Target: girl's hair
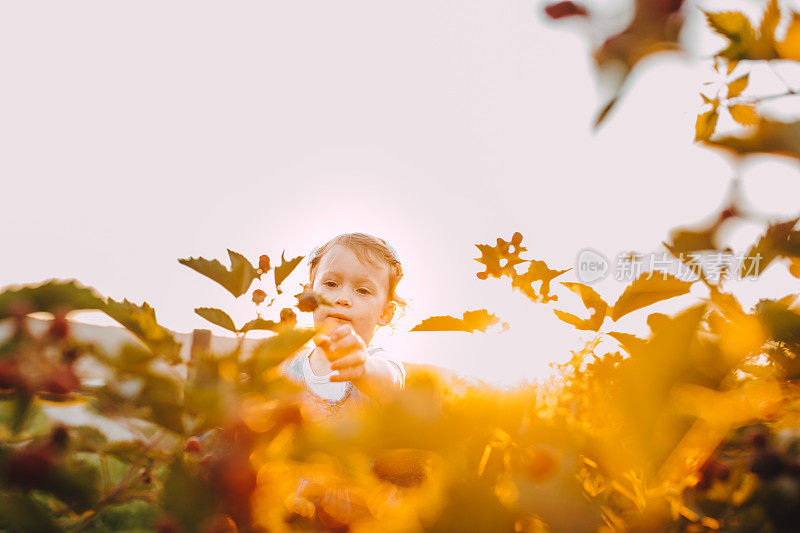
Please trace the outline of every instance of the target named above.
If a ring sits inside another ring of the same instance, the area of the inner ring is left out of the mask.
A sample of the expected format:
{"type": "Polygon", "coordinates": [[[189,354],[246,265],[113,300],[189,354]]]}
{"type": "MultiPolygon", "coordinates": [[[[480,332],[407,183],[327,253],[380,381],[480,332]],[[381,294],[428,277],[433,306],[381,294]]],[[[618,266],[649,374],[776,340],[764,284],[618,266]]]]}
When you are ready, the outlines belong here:
{"type": "Polygon", "coordinates": [[[406,301],[397,295],[395,291],[397,285],[403,276],[402,266],[394,249],[384,240],[368,234],[360,233],[348,233],[334,237],[323,245],[313,250],[309,257],[309,276],[312,287],[314,282],[317,269],[323,256],[336,245],[342,245],[352,250],[360,261],[375,264],[386,264],[389,268],[389,278],[388,301],[393,301],[402,308],[406,305],[406,301]]]}

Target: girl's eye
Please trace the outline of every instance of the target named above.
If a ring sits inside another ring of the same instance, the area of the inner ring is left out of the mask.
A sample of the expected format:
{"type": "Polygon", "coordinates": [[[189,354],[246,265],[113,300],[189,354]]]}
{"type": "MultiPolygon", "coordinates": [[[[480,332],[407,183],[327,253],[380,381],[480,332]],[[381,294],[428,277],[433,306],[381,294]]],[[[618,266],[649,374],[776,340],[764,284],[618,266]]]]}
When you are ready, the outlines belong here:
{"type": "Polygon", "coordinates": [[[324,282],[323,281],[323,285],[330,288],[334,288],[337,286],[336,282],[329,280],[324,282]]]}
{"type": "Polygon", "coordinates": [[[364,288],[360,288],[359,287],[358,292],[363,295],[367,295],[371,294],[371,291],[368,289],[364,288]]]}

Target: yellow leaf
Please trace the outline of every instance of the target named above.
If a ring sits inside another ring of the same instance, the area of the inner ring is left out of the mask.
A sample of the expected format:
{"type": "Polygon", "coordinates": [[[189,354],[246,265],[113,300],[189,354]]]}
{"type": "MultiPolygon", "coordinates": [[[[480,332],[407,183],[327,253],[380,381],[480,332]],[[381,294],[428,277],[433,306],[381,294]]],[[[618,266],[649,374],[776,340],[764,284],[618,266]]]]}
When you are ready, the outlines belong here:
{"type": "Polygon", "coordinates": [[[732,12],[710,13],[706,12],[706,17],[710,26],[721,35],[731,38],[737,37],[743,34],[748,34],[753,35],[754,33],[752,26],[748,18],[742,12],[732,12]]]}
{"type": "Polygon", "coordinates": [[[794,277],[800,278],[800,257],[794,257],[790,259],[791,262],[789,267],[789,271],[794,277]]]}
{"type": "Polygon", "coordinates": [[[663,274],[645,272],[629,285],[615,303],[611,315],[612,320],[616,321],[621,317],[633,311],[650,305],[654,303],[688,293],[693,282],[681,280],[670,274],[663,274]],[[653,275],[648,279],[644,276],[653,275]]]}
{"type": "Polygon", "coordinates": [[[749,73],[748,73],[728,83],[727,88],[727,98],[733,98],[739,96],[742,92],[747,86],[749,81],[749,73]]]}
{"type": "Polygon", "coordinates": [[[557,310],[553,310],[559,319],[575,326],[577,329],[597,331],[601,327],[607,312],[608,306],[597,293],[589,286],[580,283],[562,282],[563,285],[580,296],[585,306],[592,311],[589,319],[582,319],[574,315],[557,310]]]}
{"type": "Polygon", "coordinates": [[[715,102],[716,101],[711,99],[705,95],[701,93],[700,94],[701,98],[702,98],[704,103],[706,104],[710,104],[714,105],[715,102]]]}
{"type": "Polygon", "coordinates": [[[727,75],[730,75],[735,69],[739,62],[738,60],[729,60],[727,66],[727,75]]]}
{"type": "Polygon", "coordinates": [[[774,42],[774,33],[780,19],[781,14],[777,0],[770,0],[767,6],[759,27],[759,39],[766,44],[770,44],[774,42]]]}
{"type": "Polygon", "coordinates": [[[745,126],[752,126],[757,125],[760,118],[753,105],[734,105],[729,107],[729,111],[733,119],[738,123],[745,126]]]}
{"type": "Polygon", "coordinates": [[[715,108],[698,116],[696,121],[695,132],[696,130],[695,142],[698,141],[708,140],[713,134],[715,130],[718,117],[717,109],[715,108]]]}
{"type": "Polygon", "coordinates": [[[776,43],[775,46],[779,56],[783,59],[788,59],[798,61],[800,61],[800,16],[795,15],[788,29],[785,37],[783,41],[776,43]]]}

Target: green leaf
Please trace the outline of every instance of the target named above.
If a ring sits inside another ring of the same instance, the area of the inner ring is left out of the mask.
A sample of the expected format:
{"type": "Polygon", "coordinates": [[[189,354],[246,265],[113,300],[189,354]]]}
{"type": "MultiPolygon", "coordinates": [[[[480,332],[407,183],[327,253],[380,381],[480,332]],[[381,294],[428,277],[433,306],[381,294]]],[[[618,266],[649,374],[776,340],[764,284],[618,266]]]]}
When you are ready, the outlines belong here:
{"type": "Polygon", "coordinates": [[[181,345],[175,341],[172,335],[168,330],[157,323],[154,309],[145,302],[139,306],[125,299],[121,303],[109,298],[102,310],[110,317],[118,322],[145,344],[154,354],[162,356],[172,363],[180,362],[179,354],[181,345]]]}
{"type": "Polygon", "coordinates": [[[285,250],[281,256],[281,264],[274,268],[274,275],[275,283],[278,294],[282,293],[280,286],[285,279],[289,276],[302,260],[304,256],[299,256],[287,261],[285,258],[285,250]]]}
{"type": "Polygon", "coordinates": [[[81,513],[89,509],[98,501],[100,494],[100,473],[97,466],[73,456],[66,459],[62,464],[58,465],[52,474],[39,489],[52,493],[76,512],[81,513]]]}
{"type": "Polygon", "coordinates": [[[571,314],[558,310],[553,311],[559,319],[572,325],[581,330],[586,330],[597,331],[602,325],[607,313],[608,305],[592,288],[585,284],[568,282],[562,282],[563,285],[580,296],[585,306],[592,311],[589,319],[583,319],[571,314]]]}
{"type": "Polygon", "coordinates": [[[251,363],[252,367],[251,371],[253,376],[258,380],[264,372],[276,366],[302,348],[307,342],[311,340],[316,333],[314,329],[287,329],[262,341],[254,348],[251,363]]]}
{"type": "Polygon", "coordinates": [[[58,310],[97,310],[102,309],[104,303],[100,296],[92,288],[81,286],[76,280],[64,281],[51,280],[35,286],[25,286],[17,288],[8,288],[0,294],[0,320],[7,318],[19,309],[23,309],[25,313],[42,312],[52,312],[58,310]]]}
{"type": "Polygon", "coordinates": [[[228,314],[221,310],[216,308],[195,308],[195,313],[212,323],[225,329],[235,333],[238,331],[232,319],[228,314]]]}
{"type": "Polygon", "coordinates": [[[217,260],[209,260],[201,258],[178,259],[179,263],[189,267],[221,285],[236,298],[247,292],[254,279],[260,276],[258,272],[246,258],[239,253],[228,250],[231,265],[230,269],[226,268],[217,260]]]}
{"type": "Polygon", "coordinates": [[[219,501],[219,497],[214,489],[208,482],[198,475],[190,473],[190,471],[180,458],[176,457],[169,467],[161,496],[163,508],[167,513],[176,517],[185,531],[200,531],[202,523],[210,516],[216,512],[219,501]]]}
{"type": "Polygon", "coordinates": [[[162,426],[177,433],[183,433],[184,427],[182,415],[183,399],[183,390],[181,384],[173,378],[158,374],[149,374],[144,376],[145,380],[144,386],[138,397],[138,402],[149,407],[153,414],[153,421],[162,426]]]}
{"type": "Polygon", "coordinates": [[[654,303],[688,293],[693,282],[680,280],[671,274],[655,272],[644,272],[627,287],[615,303],[611,314],[612,320],[616,321],[623,316],[633,311],[650,305],[654,303]],[[653,276],[646,280],[647,275],[653,276]]]}
{"type": "Polygon", "coordinates": [[[63,529],[57,525],[49,508],[43,503],[34,499],[30,494],[24,494],[20,492],[10,492],[2,491],[0,495],[0,522],[12,532],[62,533],[63,529]]]}
{"type": "Polygon", "coordinates": [[[436,316],[425,319],[419,324],[413,327],[410,331],[456,331],[471,332],[478,331],[485,332],[488,327],[498,323],[499,319],[496,315],[488,313],[485,309],[471,311],[467,311],[463,313],[463,318],[457,318],[450,316],[436,316]]]}
{"type": "Polygon", "coordinates": [[[257,318],[244,324],[240,330],[242,332],[248,332],[254,330],[273,331],[277,331],[278,325],[276,322],[269,320],[265,320],[261,318],[257,318]]]}

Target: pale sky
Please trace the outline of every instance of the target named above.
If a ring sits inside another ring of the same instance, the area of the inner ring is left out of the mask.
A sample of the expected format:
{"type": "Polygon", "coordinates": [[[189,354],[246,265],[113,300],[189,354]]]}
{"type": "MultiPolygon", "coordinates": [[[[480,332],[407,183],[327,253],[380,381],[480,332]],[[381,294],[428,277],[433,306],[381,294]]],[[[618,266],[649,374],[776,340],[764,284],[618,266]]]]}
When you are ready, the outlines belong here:
{"type": "MultiPolygon", "coordinates": [[[[433,363],[502,384],[547,375],[549,362],[564,362],[584,337],[552,315],[553,304],[531,304],[504,280],[478,281],[477,244],[523,232],[529,258],[545,260],[553,268],[572,268],[579,250],[589,246],[612,258],[622,250],[655,251],[672,227],[698,222],[718,207],[735,172],[726,156],[692,144],[702,82],[718,80],[706,60],[723,42],[706,31],[696,3],[688,2],[687,38],[694,60],[666,54],[648,59],[635,73],[625,99],[596,134],[589,127],[600,102],[583,21],[550,22],[542,15],[543,2],[482,0],[432,1],[186,2],[161,1],[5,2],[0,9],[0,174],[2,181],[0,286],[74,277],[109,297],[153,304],[161,324],[180,332],[210,326],[192,310],[199,306],[222,307],[239,323],[252,317],[249,294],[236,301],[221,288],[176,262],[182,256],[226,259],[228,247],[251,258],[306,255],[313,247],[342,232],[362,231],[382,236],[398,250],[406,275],[397,290],[413,302],[392,336],[381,331],[374,341],[391,344],[402,360],[433,363]],[[403,333],[425,317],[487,307],[512,326],[507,333],[403,333]]],[[[785,218],[798,212],[800,178],[795,160],[762,156],[741,171],[745,194],[757,211],[785,218]]],[[[744,302],[798,291],[798,281],[777,263],[757,282],[741,282],[744,302]]],[[[768,94],[781,89],[773,73],[753,69],[752,94],[768,94]]],[[[644,333],[647,312],[640,311],[604,328],[644,333]]],[[[742,252],[764,229],[748,224],[731,236],[730,245],[742,252]]],[[[605,22],[621,29],[620,4],[593,3],[605,22]]],[[[556,286],[557,308],[581,314],[579,298],[556,286]]],[[[612,303],[625,287],[623,282],[607,279],[593,286],[612,303]]],[[[758,14],[759,1],[699,3],[708,9],[741,7],[758,14]]],[[[305,262],[285,284],[289,296],[308,276],[305,262]]],[[[651,307],[669,313],[691,301],[692,296],[651,307]]],[[[800,73],[778,66],[781,73],[798,88],[800,73]]],[[[83,315],[77,319],[105,324],[101,316],[83,315]]],[[[577,281],[572,271],[558,280],[577,281]]]]}

